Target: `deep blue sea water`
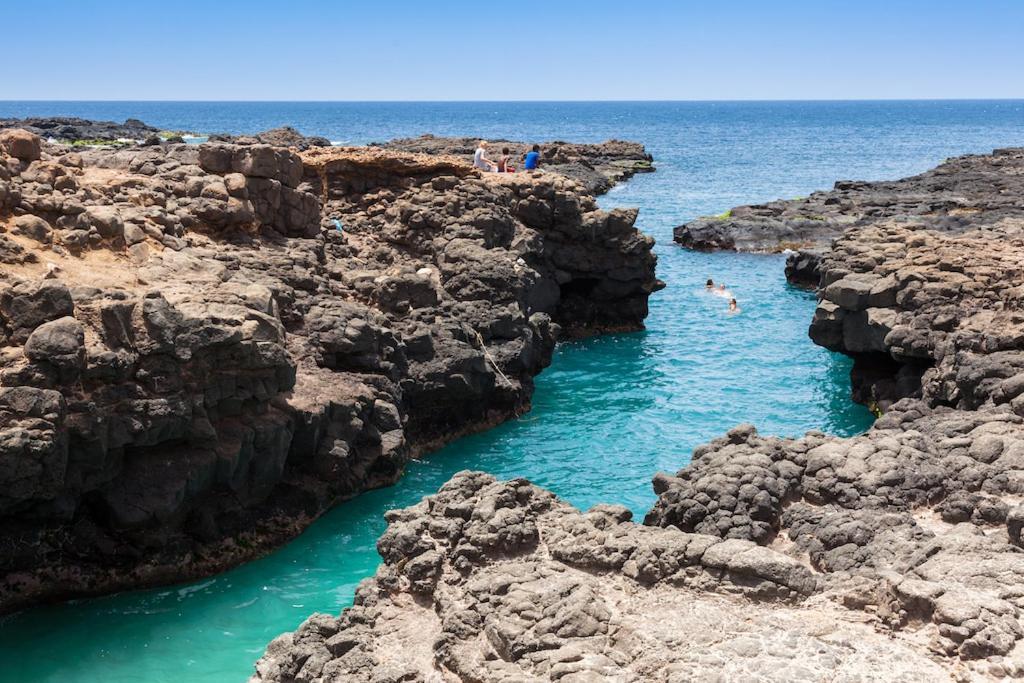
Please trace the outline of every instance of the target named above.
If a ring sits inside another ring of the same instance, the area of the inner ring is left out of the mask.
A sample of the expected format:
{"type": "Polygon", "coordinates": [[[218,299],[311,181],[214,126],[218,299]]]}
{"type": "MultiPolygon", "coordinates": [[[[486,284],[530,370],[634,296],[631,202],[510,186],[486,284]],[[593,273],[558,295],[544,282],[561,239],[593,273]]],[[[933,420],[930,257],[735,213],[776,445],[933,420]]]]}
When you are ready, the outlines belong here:
{"type": "Polygon", "coordinates": [[[693,447],[747,420],[767,434],[796,435],[815,428],[843,435],[865,430],[871,420],[866,410],[849,402],[849,361],[812,345],[805,332],[814,306],[813,295],[785,284],[782,256],[689,253],[671,244],[671,227],[697,215],[716,214],[737,204],[800,196],[845,178],[890,179],[923,171],[949,156],[1024,143],[1024,101],[907,102],[637,103],[256,103],[0,102],[0,116],[71,115],[100,119],[138,118],[162,128],[210,132],[253,132],[284,124],[349,145],[425,133],[533,140],[600,141],[614,137],[642,141],[655,156],[658,172],[637,177],[600,200],[603,207],[640,206],[639,226],[658,239],[659,275],[669,287],[652,298],[647,331],[562,345],[539,380],[532,413],[485,433],[465,438],[411,466],[399,485],[366,494],[333,510],[292,543],[265,558],[205,581],[32,610],[0,620],[0,681],[81,683],[244,681],[267,642],[315,611],[336,612],[350,603],[356,584],[376,568],[375,540],[384,528],[383,511],[410,504],[435,490],[460,468],[484,469],[500,477],[525,476],[584,508],[598,502],[624,503],[641,516],[654,500],[649,481],[657,469],[673,471],[686,464],[693,447]],[[726,315],[724,300],[704,293],[702,283],[708,277],[727,283],[743,307],[740,315],[726,315]]]}

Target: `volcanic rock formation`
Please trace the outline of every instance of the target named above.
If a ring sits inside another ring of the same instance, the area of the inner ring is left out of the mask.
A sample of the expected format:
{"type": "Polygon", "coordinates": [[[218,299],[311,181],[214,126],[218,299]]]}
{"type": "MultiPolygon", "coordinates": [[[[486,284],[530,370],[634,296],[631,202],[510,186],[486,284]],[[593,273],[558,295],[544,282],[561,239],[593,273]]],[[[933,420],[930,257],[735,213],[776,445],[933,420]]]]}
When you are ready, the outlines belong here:
{"type": "MultiPolygon", "coordinates": [[[[76,117],[33,117],[24,119],[12,118],[0,119],[0,130],[22,130],[50,141],[61,143],[85,143],[91,146],[124,142],[128,143],[139,142],[148,145],[160,144],[165,141],[161,136],[172,142],[183,142],[180,131],[162,131],[137,119],[128,119],[123,123],[89,120],[76,117]]],[[[332,145],[328,139],[320,136],[305,136],[291,126],[283,126],[251,135],[211,134],[209,141],[249,145],[258,144],[294,148],[300,151],[319,146],[326,147],[332,145]]]]}
{"type": "Polygon", "coordinates": [[[45,140],[52,140],[62,142],[69,142],[86,140],[95,142],[123,140],[143,140],[159,133],[159,129],[136,119],[128,119],[122,123],[89,120],[76,117],[33,117],[24,119],[10,118],[0,119],[0,129],[20,129],[39,136],[45,140]]]}
{"type": "MultiPolygon", "coordinates": [[[[612,140],[601,143],[592,144],[555,141],[540,143],[542,169],[556,172],[576,180],[592,194],[602,194],[618,183],[636,174],[654,171],[653,159],[639,143],[612,140]]],[[[398,139],[383,143],[371,143],[376,146],[399,151],[466,156],[471,156],[479,142],[479,138],[450,138],[425,135],[417,138],[398,139]]],[[[495,159],[500,158],[503,147],[508,149],[517,166],[521,165],[521,159],[532,147],[532,143],[517,142],[505,140],[491,140],[489,155],[495,159]]]]}
{"type": "Polygon", "coordinates": [[[787,249],[821,252],[848,228],[868,225],[885,218],[927,227],[938,232],[960,232],[979,221],[995,222],[1005,215],[1021,215],[1024,211],[1019,196],[1021,182],[1016,170],[1020,168],[1018,150],[997,150],[991,155],[971,155],[954,158],[920,175],[893,181],[874,182],[854,181],[837,181],[833,190],[816,192],[805,198],[736,207],[719,216],[699,218],[674,229],[674,240],[691,249],[777,252],[787,249]]]}
{"type": "Polygon", "coordinates": [[[862,673],[866,680],[941,680],[944,670],[914,648],[877,632],[867,620],[835,603],[811,597],[818,589],[817,573],[800,561],[752,542],[634,524],[628,509],[603,504],[583,513],[523,480],[500,482],[483,473],[462,472],[417,506],[388,513],[389,527],[377,544],[384,562],[375,576],[359,585],[354,605],[337,617],[319,614],[272,642],[257,666],[251,683],[353,681],[644,681],[737,680],[820,681],[836,674],[862,673]]]}
{"type": "Polygon", "coordinates": [[[0,610],[42,600],[191,578],[246,560],[294,535],[335,501],[395,480],[411,457],[468,431],[482,429],[528,409],[535,374],[548,364],[558,336],[642,328],[648,294],[657,289],[651,240],[633,228],[636,211],[601,211],[577,183],[552,173],[481,176],[463,160],[367,149],[312,150],[305,156],[271,145],[181,144],[74,151],[21,130],[0,134],[0,610]]]}
{"type": "Polygon", "coordinates": [[[1024,201],[1019,191],[1024,150],[1004,150],[945,163],[942,188],[975,188],[975,210],[913,216],[852,214],[852,225],[820,259],[819,303],[810,329],[814,341],[856,357],[860,396],[885,413],[863,435],[842,439],[816,432],[794,439],[761,436],[748,424],[694,450],[688,467],[653,479],[658,501],[639,527],[622,507],[598,506],[583,514],[524,481],[498,482],[486,475],[463,472],[418,506],[388,514],[389,528],[378,544],[384,563],[375,577],[360,586],[355,605],[336,618],[319,615],[274,641],[256,667],[255,681],[603,680],[966,681],[1024,677],[1024,201]],[[995,188],[981,201],[980,177],[995,188]]]}
{"type": "Polygon", "coordinates": [[[222,142],[245,145],[260,144],[292,148],[303,151],[313,147],[331,147],[331,141],[321,136],[308,136],[304,135],[294,128],[289,126],[283,126],[251,135],[239,135],[213,134],[208,137],[210,142],[222,142]]]}
{"type": "Polygon", "coordinates": [[[674,476],[660,475],[654,481],[660,499],[646,523],[772,545],[807,561],[843,605],[875,614],[899,638],[917,638],[955,674],[962,667],[966,678],[1024,674],[1021,524],[1024,512],[1024,342],[1024,206],[1019,191],[1024,150],[998,150],[991,155],[956,159],[920,177],[939,183],[932,210],[920,216],[896,215],[894,210],[872,218],[850,209],[855,222],[820,259],[819,303],[809,333],[818,344],[854,356],[854,396],[885,413],[865,435],[845,440],[814,434],[796,440],[759,437],[749,426],[694,451],[692,464],[674,476]],[[955,207],[947,205],[952,188],[960,194],[955,207]]]}

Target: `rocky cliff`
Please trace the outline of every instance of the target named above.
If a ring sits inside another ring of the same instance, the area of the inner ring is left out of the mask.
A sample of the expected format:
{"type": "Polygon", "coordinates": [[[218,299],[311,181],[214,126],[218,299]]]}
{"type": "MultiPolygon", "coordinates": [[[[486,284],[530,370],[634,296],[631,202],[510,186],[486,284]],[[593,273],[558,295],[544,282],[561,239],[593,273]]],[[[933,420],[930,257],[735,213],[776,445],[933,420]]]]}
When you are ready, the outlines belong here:
{"type": "MultiPolygon", "coordinates": [[[[860,217],[820,259],[819,303],[810,330],[816,342],[872,362],[859,389],[884,413],[864,435],[844,439],[815,432],[793,439],[761,436],[748,424],[696,449],[687,468],[653,479],[658,501],[640,526],[619,507],[601,505],[583,514],[524,481],[496,482],[484,474],[462,473],[418,506],[388,514],[389,528],[378,544],[385,564],[358,591],[356,605],[336,618],[318,615],[273,642],[257,666],[253,681],[560,680],[974,681],[1024,677],[1024,335],[1021,331],[1024,284],[1024,203],[1017,191],[1024,150],[1006,150],[949,164],[985,176],[995,189],[989,207],[953,214],[955,229],[931,215],[860,217]]],[[[946,178],[945,185],[968,187],[968,179],[946,178]]]]}
{"type": "Polygon", "coordinates": [[[813,341],[854,357],[854,396],[884,414],[866,434],[845,440],[812,433],[798,440],[759,437],[751,427],[737,429],[727,437],[695,450],[692,464],[674,476],[660,475],[654,481],[660,500],[645,522],[728,538],[747,539],[786,551],[820,573],[819,585],[850,609],[872,615],[898,639],[917,640],[957,678],[994,678],[1024,675],[1024,625],[1019,588],[1024,571],[1021,532],[1024,516],[1024,406],[1018,396],[1024,393],[1021,298],[1024,275],[1024,203],[1018,190],[1024,150],[999,150],[991,155],[963,157],[906,183],[930,178],[937,188],[929,210],[914,215],[895,210],[863,212],[863,205],[846,208],[852,225],[826,250],[817,265],[819,303],[809,330],[813,341]]]}
{"type": "Polygon", "coordinates": [[[547,365],[559,336],[642,328],[648,294],[657,289],[651,240],[633,228],[636,211],[601,211],[577,183],[553,173],[480,176],[463,160],[367,149],[293,150],[261,144],[162,145],[80,151],[43,144],[29,131],[0,130],[0,573],[0,610],[49,599],[190,578],[223,569],[287,540],[338,499],[396,480],[409,458],[466,432],[485,428],[528,409],[535,374],[547,365]]]}

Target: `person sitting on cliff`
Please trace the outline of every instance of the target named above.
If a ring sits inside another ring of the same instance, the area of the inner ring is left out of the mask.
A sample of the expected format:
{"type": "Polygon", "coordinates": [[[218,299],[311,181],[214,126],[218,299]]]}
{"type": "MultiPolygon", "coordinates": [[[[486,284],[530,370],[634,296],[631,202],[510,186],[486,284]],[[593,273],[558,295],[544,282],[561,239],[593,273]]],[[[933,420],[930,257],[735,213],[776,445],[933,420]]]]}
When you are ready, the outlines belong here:
{"type": "Polygon", "coordinates": [[[537,170],[540,162],[540,145],[534,144],[531,151],[524,156],[523,165],[524,170],[537,170]]]}
{"type": "Polygon", "coordinates": [[[497,171],[503,173],[514,172],[514,167],[510,165],[511,155],[508,147],[504,147],[502,150],[502,156],[497,165],[497,171]]]}
{"type": "Polygon", "coordinates": [[[497,165],[486,157],[486,149],[488,145],[487,141],[481,140],[474,154],[473,166],[478,169],[485,171],[497,171],[497,165]]]}

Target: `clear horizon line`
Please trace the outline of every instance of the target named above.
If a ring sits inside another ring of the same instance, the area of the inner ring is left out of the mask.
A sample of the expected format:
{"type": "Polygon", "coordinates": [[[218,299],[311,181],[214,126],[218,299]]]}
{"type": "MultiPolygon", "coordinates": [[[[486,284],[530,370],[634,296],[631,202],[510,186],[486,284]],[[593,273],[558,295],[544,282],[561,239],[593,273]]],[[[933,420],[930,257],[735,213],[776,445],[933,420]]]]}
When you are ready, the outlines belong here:
{"type": "Polygon", "coordinates": [[[549,104],[588,103],[602,104],[613,103],[841,103],[864,102],[1024,102],[1024,97],[910,97],[906,98],[772,98],[768,99],[754,98],[724,99],[565,99],[555,100],[519,99],[452,99],[430,100],[400,99],[342,99],[334,100],[304,99],[90,99],[52,99],[48,98],[2,99],[0,103],[202,103],[281,104],[303,103],[318,104],[468,104],[509,103],[549,104]]]}

